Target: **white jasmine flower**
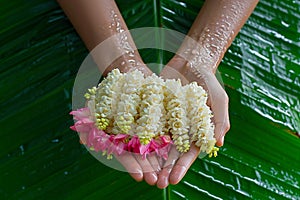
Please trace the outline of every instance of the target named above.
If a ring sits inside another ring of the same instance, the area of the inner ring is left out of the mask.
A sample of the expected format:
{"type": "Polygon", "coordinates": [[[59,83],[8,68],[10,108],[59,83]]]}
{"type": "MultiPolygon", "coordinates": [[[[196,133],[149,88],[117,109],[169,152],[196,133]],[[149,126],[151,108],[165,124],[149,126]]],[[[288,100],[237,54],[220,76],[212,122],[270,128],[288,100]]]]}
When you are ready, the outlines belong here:
{"type": "Polygon", "coordinates": [[[122,85],[119,85],[121,95],[120,95],[118,100],[117,111],[115,115],[115,119],[114,123],[113,132],[116,134],[120,133],[124,133],[132,135],[135,133],[135,120],[137,116],[137,111],[140,101],[140,95],[139,97],[140,89],[144,79],[144,75],[140,71],[136,70],[135,71],[129,72],[124,74],[124,81],[122,85]]]}
{"type": "Polygon", "coordinates": [[[200,151],[207,152],[205,153],[210,153],[215,145],[216,141],[214,137],[214,126],[211,121],[212,114],[209,108],[206,104],[207,99],[207,95],[203,88],[197,85],[198,84],[194,82],[185,86],[186,95],[188,104],[187,111],[188,109],[188,116],[190,120],[190,127],[191,125],[190,131],[191,141],[195,142],[196,146],[200,147],[200,151]]]}
{"type": "Polygon", "coordinates": [[[194,82],[182,87],[180,80],[163,80],[154,74],[145,78],[141,71],[136,70],[128,73],[121,74],[119,70],[115,69],[96,87],[90,88],[85,96],[87,100],[87,105],[92,116],[90,119],[94,121],[96,126],[99,130],[104,130],[109,134],[123,134],[127,134],[137,142],[142,145],[146,145],[155,139],[169,132],[178,151],[183,153],[189,150],[191,142],[195,142],[196,146],[200,147],[200,151],[205,152],[211,156],[216,156],[218,148],[214,147],[216,140],[214,137],[214,126],[211,121],[212,114],[210,108],[206,105],[207,99],[207,95],[204,89],[194,82]]]}
{"type": "Polygon", "coordinates": [[[163,87],[164,83],[163,80],[154,74],[145,79],[144,83],[141,88],[140,95],[142,101],[139,109],[140,113],[140,117],[137,121],[137,134],[142,144],[148,144],[151,140],[153,138],[159,135],[164,134],[162,132],[164,124],[164,121],[160,121],[164,112],[163,99],[164,99],[163,92],[163,87]]]}
{"type": "Polygon", "coordinates": [[[190,146],[190,140],[188,134],[189,125],[186,110],[186,104],[183,89],[180,81],[170,80],[166,80],[166,88],[165,92],[166,96],[165,101],[167,120],[167,129],[171,132],[172,136],[172,138],[176,147],[179,152],[186,152],[189,150],[190,146]]]}

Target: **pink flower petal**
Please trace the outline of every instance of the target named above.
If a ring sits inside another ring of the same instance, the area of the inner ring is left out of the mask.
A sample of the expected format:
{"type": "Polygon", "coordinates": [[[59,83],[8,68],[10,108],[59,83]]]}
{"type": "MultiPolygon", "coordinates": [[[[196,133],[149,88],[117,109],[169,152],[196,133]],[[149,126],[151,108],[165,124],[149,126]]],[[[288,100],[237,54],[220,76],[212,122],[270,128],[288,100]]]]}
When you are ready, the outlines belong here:
{"type": "Polygon", "coordinates": [[[139,140],[138,136],[133,136],[127,144],[127,140],[130,136],[128,134],[124,134],[110,135],[101,130],[97,129],[95,126],[95,122],[90,118],[91,113],[88,107],[69,112],[73,115],[75,120],[77,120],[74,125],[70,127],[73,130],[79,132],[79,135],[81,142],[89,147],[93,147],[96,152],[101,151],[106,151],[108,155],[113,153],[120,155],[125,151],[141,154],[144,159],[150,152],[156,152],[156,154],[166,160],[171,147],[172,141],[170,136],[168,135],[161,136],[155,139],[153,139],[146,145],[142,145],[139,140]]]}
{"type": "Polygon", "coordinates": [[[97,134],[97,130],[95,129],[91,129],[91,130],[88,135],[87,140],[87,146],[89,147],[93,147],[94,145],[94,141],[98,139],[96,138],[100,136],[98,135],[97,134]]]}
{"type": "Polygon", "coordinates": [[[120,140],[121,141],[129,137],[129,135],[127,134],[118,134],[114,136],[114,140],[120,140]]]}
{"type": "Polygon", "coordinates": [[[88,133],[86,133],[80,132],[79,135],[80,139],[80,143],[82,144],[86,144],[87,143],[87,139],[88,133]]]}
{"type": "Polygon", "coordinates": [[[150,143],[146,145],[141,145],[139,146],[139,150],[140,154],[144,156],[145,155],[149,153],[150,151],[149,146],[150,148],[150,143]]]}
{"type": "Polygon", "coordinates": [[[114,153],[117,153],[115,154],[120,155],[125,151],[127,144],[126,144],[122,142],[120,143],[119,144],[115,146],[114,153]]]}
{"type": "Polygon", "coordinates": [[[74,124],[75,125],[70,127],[71,129],[76,131],[79,132],[88,132],[92,129],[94,125],[89,123],[89,124],[82,123],[82,121],[78,121],[74,124]]]}
{"type": "Polygon", "coordinates": [[[101,131],[95,128],[97,133],[97,135],[94,139],[93,144],[93,146],[96,152],[101,151],[102,151],[106,150],[107,146],[107,140],[109,139],[109,135],[108,135],[103,131],[101,131]]]}
{"type": "Polygon", "coordinates": [[[128,143],[128,151],[135,153],[140,153],[140,148],[139,150],[140,145],[141,145],[139,140],[137,136],[133,136],[129,142],[128,143]]]}
{"type": "Polygon", "coordinates": [[[70,112],[71,116],[72,114],[76,120],[80,120],[84,118],[88,118],[90,115],[90,111],[88,107],[84,107],[86,108],[83,108],[73,111],[70,112]]]}
{"type": "Polygon", "coordinates": [[[77,131],[75,125],[71,126],[70,125],[70,129],[74,131],[77,131]]]}

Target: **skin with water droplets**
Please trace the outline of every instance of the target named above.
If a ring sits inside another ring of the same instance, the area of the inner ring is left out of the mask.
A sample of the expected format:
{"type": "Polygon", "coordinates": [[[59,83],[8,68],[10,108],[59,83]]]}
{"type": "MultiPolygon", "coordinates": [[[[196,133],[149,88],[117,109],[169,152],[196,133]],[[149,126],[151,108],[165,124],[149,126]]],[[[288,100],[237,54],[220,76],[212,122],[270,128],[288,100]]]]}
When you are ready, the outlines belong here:
{"type": "Polygon", "coordinates": [[[107,28],[114,29],[111,31],[116,32],[117,36],[117,47],[127,59],[124,59],[121,63],[122,66],[129,65],[131,66],[129,67],[134,67],[139,64],[135,59],[135,51],[128,39],[128,31],[127,33],[123,27],[122,27],[120,18],[118,16],[113,9],[111,12],[111,21],[112,19],[111,25],[107,28]]]}
{"type": "Polygon", "coordinates": [[[244,1],[230,0],[226,1],[214,0],[207,2],[201,10],[189,32],[187,37],[178,52],[179,55],[187,60],[189,64],[187,65],[188,69],[198,76],[203,72],[203,68],[215,72],[226,51],[231,44],[233,39],[253,10],[258,2],[257,0],[244,1]],[[206,10],[206,12],[202,12],[202,10],[206,10]]]}
{"type": "Polygon", "coordinates": [[[138,69],[147,75],[151,74],[150,69],[146,68],[137,50],[133,40],[118,8],[114,1],[108,1],[90,0],[88,2],[81,0],[70,3],[67,1],[59,0],[59,3],[63,8],[68,17],[90,52],[93,59],[101,72],[105,75],[113,69],[118,67],[123,73],[132,69],[138,69]]]}

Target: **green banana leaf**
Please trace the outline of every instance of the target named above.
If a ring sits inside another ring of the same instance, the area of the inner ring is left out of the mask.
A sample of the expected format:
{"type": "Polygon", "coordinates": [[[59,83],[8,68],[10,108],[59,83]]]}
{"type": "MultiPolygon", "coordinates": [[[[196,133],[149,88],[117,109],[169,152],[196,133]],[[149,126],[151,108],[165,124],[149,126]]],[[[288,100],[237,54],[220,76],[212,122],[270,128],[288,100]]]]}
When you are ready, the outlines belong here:
{"type": "MultiPolygon", "coordinates": [[[[143,183],[137,183],[126,173],[117,171],[102,164],[89,154],[79,142],[77,134],[69,130],[69,126],[74,122],[69,114],[71,107],[72,88],[77,71],[88,52],[68,20],[56,2],[52,0],[10,1],[0,0],[0,110],[0,199],[167,199],[300,199],[300,144],[299,140],[300,124],[300,28],[300,2],[292,0],[261,0],[246,24],[241,31],[226,54],[218,70],[230,99],[230,109],[231,129],[227,135],[225,144],[220,150],[220,155],[216,158],[197,159],[181,182],[164,190],[143,183]]],[[[132,0],[128,1],[117,0],[118,5],[130,29],[144,27],[162,27],[186,33],[203,4],[201,0],[178,1],[174,0],[132,0]]],[[[159,50],[143,49],[140,53],[146,63],[166,64],[173,54],[159,50]]],[[[155,72],[159,72],[161,68],[155,68],[155,72]]]]}

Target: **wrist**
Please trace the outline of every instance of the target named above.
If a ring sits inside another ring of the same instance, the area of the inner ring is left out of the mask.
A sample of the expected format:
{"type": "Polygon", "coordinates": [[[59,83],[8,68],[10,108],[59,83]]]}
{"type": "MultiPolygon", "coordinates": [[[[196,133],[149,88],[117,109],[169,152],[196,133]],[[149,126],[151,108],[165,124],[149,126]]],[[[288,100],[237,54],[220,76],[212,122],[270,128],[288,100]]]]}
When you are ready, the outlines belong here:
{"type": "Polygon", "coordinates": [[[179,73],[183,75],[184,76],[189,77],[202,73],[200,74],[205,75],[214,74],[213,67],[209,65],[206,64],[208,63],[200,63],[196,65],[195,66],[195,62],[192,57],[188,59],[176,54],[168,64],[168,66],[170,66],[179,73]]]}
{"type": "Polygon", "coordinates": [[[106,76],[107,74],[108,73],[114,69],[118,69],[123,73],[137,69],[144,73],[146,75],[151,75],[152,73],[150,69],[145,65],[142,59],[138,54],[138,52],[135,52],[134,55],[128,56],[130,55],[125,54],[116,59],[108,66],[106,68],[103,72],[103,75],[106,76]]]}

